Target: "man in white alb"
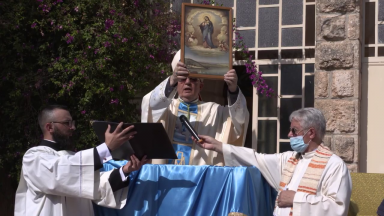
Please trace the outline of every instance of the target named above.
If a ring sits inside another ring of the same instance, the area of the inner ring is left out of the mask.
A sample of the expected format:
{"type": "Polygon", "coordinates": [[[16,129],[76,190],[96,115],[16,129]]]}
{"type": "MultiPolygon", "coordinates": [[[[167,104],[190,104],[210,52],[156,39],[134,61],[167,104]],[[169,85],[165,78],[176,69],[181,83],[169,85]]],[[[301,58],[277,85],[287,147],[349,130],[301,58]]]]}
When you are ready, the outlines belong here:
{"type": "Polygon", "coordinates": [[[223,160],[222,156],[213,151],[203,149],[193,143],[190,133],[180,121],[179,116],[184,115],[187,117],[198,134],[206,134],[212,136],[221,141],[238,145],[243,146],[248,123],[249,114],[246,105],[246,99],[237,85],[237,76],[235,70],[229,70],[224,76],[224,80],[228,86],[228,102],[229,106],[222,106],[216,103],[210,102],[204,102],[199,99],[199,95],[204,84],[202,79],[189,77],[190,72],[180,60],[180,50],[175,56],[172,63],[173,75],[165,80],[152,91],[143,98],[142,105],[142,122],[161,122],[167,132],[172,143],[178,158],[177,160],[152,160],[153,163],[187,165],[223,165],[223,160]],[[175,99],[174,98],[177,91],[179,98],[175,99]]]}
{"type": "Polygon", "coordinates": [[[322,142],[325,134],[326,124],[325,118],[321,112],[314,108],[304,108],[293,112],[290,116],[291,126],[289,134],[291,147],[295,151],[290,151],[278,154],[261,154],[252,149],[223,144],[209,136],[200,135],[204,142],[200,146],[204,148],[216,151],[223,154],[226,166],[256,166],[272,187],[279,191],[275,206],[274,215],[283,216],[293,215],[296,216],[323,216],[327,215],[338,216],[347,216],[352,186],[350,175],[346,165],[341,158],[331,152],[322,142]]]}
{"type": "Polygon", "coordinates": [[[105,135],[105,143],[94,148],[81,151],[75,153],[64,150],[70,146],[70,138],[75,127],[75,122],[65,106],[51,105],[41,111],[38,118],[39,124],[44,135],[44,139],[39,146],[33,147],[28,150],[23,157],[22,164],[22,168],[19,185],[16,194],[14,215],[19,216],[53,216],[57,215],[64,216],[89,216],[94,215],[93,210],[92,201],[99,205],[114,208],[120,208],[124,207],[127,197],[129,180],[128,176],[130,172],[140,169],[143,164],[148,161],[144,158],[140,161],[133,155],[130,160],[124,167],[107,172],[100,173],[99,169],[103,167],[103,163],[112,159],[110,152],[114,150],[133,137],[136,132],[132,132],[132,127],[121,130],[122,124],[121,122],[114,132],[110,134],[109,125],[105,135]]]}

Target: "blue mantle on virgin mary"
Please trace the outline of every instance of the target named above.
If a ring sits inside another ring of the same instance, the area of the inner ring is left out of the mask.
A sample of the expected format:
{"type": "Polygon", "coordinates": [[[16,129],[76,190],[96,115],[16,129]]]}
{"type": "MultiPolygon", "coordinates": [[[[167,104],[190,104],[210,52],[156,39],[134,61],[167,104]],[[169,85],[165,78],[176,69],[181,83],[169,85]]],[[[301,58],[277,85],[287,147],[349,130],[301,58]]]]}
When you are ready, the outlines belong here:
{"type": "MultiPolygon", "coordinates": [[[[104,216],[134,216],[170,215],[185,216],[190,215],[207,216],[211,215],[218,216],[226,216],[232,212],[242,213],[248,216],[265,216],[272,215],[273,211],[274,203],[277,193],[266,181],[256,167],[230,167],[208,166],[153,165],[152,165],[144,165],[139,171],[133,172],[130,176],[130,182],[127,202],[124,208],[120,210],[112,209],[94,205],[95,215],[104,216]]],[[[119,167],[126,162],[111,161],[104,165],[104,169],[108,170],[119,167]]]]}

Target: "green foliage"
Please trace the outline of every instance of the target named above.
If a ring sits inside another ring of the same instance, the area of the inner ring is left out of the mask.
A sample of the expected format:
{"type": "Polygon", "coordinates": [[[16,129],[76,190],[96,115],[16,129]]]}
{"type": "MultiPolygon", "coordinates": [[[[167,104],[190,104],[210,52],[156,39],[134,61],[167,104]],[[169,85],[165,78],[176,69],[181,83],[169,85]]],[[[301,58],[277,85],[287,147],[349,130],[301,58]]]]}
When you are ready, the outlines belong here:
{"type": "Polygon", "coordinates": [[[0,1],[0,93],[0,118],[2,126],[0,132],[0,167],[9,170],[10,177],[18,177],[22,156],[28,148],[38,145],[42,136],[37,123],[37,115],[40,109],[48,104],[55,103],[67,105],[71,110],[72,117],[77,121],[77,128],[75,137],[76,145],[73,150],[88,148],[98,143],[89,123],[90,120],[110,120],[132,122],[139,121],[139,110],[132,100],[137,93],[145,91],[148,86],[165,78],[171,71],[170,63],[172,59],[170,37],[173,31],[171,22],[175,20],[169,9],[169,1],[163,0],[22,0],[0,1]]]}

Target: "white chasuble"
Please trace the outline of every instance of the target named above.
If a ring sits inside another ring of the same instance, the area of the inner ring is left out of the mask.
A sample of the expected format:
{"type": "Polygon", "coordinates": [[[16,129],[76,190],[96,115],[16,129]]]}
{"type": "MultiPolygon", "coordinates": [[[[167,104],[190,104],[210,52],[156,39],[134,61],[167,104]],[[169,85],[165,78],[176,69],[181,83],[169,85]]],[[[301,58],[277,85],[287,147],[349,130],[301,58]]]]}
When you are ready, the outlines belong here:
{"type": "Polygon", "coordinates": [[[92,149],[81,151],[76,153],[65,151],[56,151],[50,147],[42,146],[30,148],[23,157],[23,165],[18,188],[16,192],[15,207],[15,216],[35,216],[39,215],[44,216],[83,216],[94,215],[93,210],[92,201],[99,205],[114,208],[120,208],[124,207],[127,197],[128,191],[128,187],[118,190],[114,194],[108,180],[109,176],[112,171],[101,173],[98,171],[94,171],[94,150],[92,149]]]}
{"type": "MultiPolygon", "coordinates": [[[[319,181],[317,188],[317,193],[313,195],[303,192],[296,192],[293,202],[293,216],[323,216],[327,215],[340,216],[347,216],[349,207],[352,184],[348,168],[341,158],[333,154],[326,165],[319,181]]],[[[278,191],[280,188],[280,183],[283,170],[288,160],[297,153],[292,151],[276,154],[263,154],[255,152],[255,150],[247,148],[238,148],[227,144],[223,144],[223,155],[227,166],[256,166],[270,185],[278,191]]],[[[316,152],[311,152],[303,155],[297,164],[290,182],[288,183],[287,188],[289,190],[297,191],[300,182],[304,175],[311,160],[316,152]]],[[[274,216],[289,216],[291,208],[275,208],[274,216]]]]}
{"type": "Polygon", "coordinates": [[[228,143],[233,143],[240,146],[244,145],[246,131],[248,126],[249,114],[246,105],[246,100],[240,89],[238,94],[237,99],[231,106],[224,106],[211,102],[183,103],[178,99],[174,99],[176,92],[175,87],[170,95],[166,98],[165,91],[169,77],[152,91],[143,98],[142,105],[142,111],[141,122],[161,122],[167,132],[172,143],[178,158],[177,160],[151,160],[155,163],[166,164],[166,163],[192,165],[224,165],[224,161],[222,155],[212,151],[203,149],[192,142],[190,133],[184,128],[179,119],[180,114],[187,116],[188,112],[185,105],[189,105],[189,112],[190,122],[198,134],[211,136],[220,141],[228,143]]]}

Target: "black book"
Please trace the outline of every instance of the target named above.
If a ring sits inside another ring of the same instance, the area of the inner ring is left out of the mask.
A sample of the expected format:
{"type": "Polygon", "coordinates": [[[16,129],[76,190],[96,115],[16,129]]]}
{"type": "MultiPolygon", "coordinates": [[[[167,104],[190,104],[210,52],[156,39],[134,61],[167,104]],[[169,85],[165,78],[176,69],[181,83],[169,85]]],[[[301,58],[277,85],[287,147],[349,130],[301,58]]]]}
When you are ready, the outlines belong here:
{"type": "MultiPolygon", "coordinates": [[[[127,142],[123,144],[117,149],[111,152],[111,154],[114,160],[128,160],[133,153],[140,161],[146,154],[148,159],[177,159],[175,152],[167,134],[162,124],[160,123],[124,123],[122,129],[126,128],[131,125],[135,125],[133,130],[137,132],[132,139],[127,142]]],[[[92,126],[95,132],[98,137],[100,142],[105,142],[105,133],[109,124],[111,127],[110,131],[111,133],[115,130],[119,123],[114,122],[98,121],[91,121],[92,126]]]]}

